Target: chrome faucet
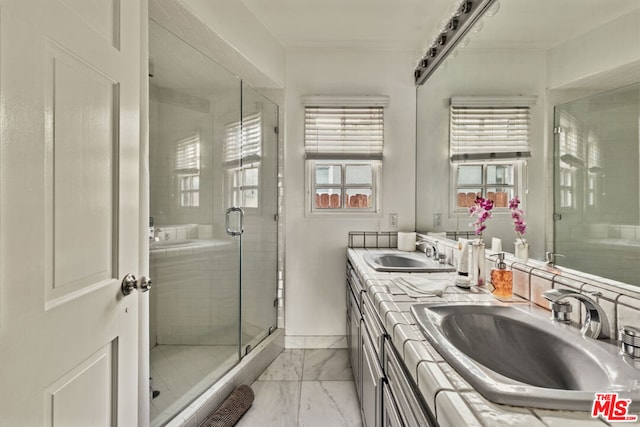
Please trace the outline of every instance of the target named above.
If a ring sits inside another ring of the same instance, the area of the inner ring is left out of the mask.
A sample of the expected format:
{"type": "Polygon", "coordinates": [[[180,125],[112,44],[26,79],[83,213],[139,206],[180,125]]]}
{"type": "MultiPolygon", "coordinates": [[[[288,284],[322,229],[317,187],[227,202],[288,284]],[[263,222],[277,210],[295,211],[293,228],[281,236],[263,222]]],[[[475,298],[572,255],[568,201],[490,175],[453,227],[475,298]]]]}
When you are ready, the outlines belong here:
{"type": "Polygon", "coordinates": [[[437,244],[431,244],[431,252],[432,258],[437,260],[438,259],[438,255],[437,244]]]}
{"type": "Polygon", "coordinates": [[[550,267],[554,267],[556,263],[556,258],[559,257],[564,257],[564,255],[557,253],[549,252],[545,252],[545,257],[547,266],[550,267]]]}
{"type": "Polygon", "coordinates": [[[416,242],[416,246],[423,244],[424,246],[424,252],[426,257],[431,257],[435,259],[437,259],[438,252],[437,251],[437,246],[433,243],[430,241],[425,239],[421,239],[416,242]]]}
{"type": "Polygon", "coordinates": [[[552,320],[567,323],[569,322],[569,315],[572,306],[563,299],[573,297],[582,303],[586,309],[586,317],[583,323],[581,330],[582,335],[588,337],[596,339],[605,339],[610,337],[609,324],[605,311],[597,302],[597,298],[603,294],[596,292],[589,292],[596,300],[582,293],[566,289],[554,289],[543,292],[542,296],[546,299],[551,302],[552,320]]]}
{"type": "Polygon", "coordinates": [[[424,247],[423,251],[428,258],[427,250],[429,247],[430,243],[428,240],[424,239],[421,239],[416,241],[416,246],[418,249],[419,245],[424,245],[424,247]]]}

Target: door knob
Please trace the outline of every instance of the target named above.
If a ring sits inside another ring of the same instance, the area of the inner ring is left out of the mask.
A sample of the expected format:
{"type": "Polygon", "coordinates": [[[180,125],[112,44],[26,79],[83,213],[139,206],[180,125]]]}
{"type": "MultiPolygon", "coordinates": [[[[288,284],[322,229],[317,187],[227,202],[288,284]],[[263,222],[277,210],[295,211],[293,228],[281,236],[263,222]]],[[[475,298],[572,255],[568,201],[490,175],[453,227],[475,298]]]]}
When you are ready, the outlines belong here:
{"type": "Polygon", "coordinates": [[[142,276],[140,280],[139,290],[142,292],[146,292],[150,290],[152,285],[152,280],[146,276],[142,276]]]}
{"type": "Polygon", "coordinates": [[[121,291],[125,296],[131,294],[136,287],[140,292],[147,292],[151,287],[152,283],[151,279],[145,276],[142,276],[139,283],[134,274],[127,274],[124,278],[121,284],[121,291]]]}

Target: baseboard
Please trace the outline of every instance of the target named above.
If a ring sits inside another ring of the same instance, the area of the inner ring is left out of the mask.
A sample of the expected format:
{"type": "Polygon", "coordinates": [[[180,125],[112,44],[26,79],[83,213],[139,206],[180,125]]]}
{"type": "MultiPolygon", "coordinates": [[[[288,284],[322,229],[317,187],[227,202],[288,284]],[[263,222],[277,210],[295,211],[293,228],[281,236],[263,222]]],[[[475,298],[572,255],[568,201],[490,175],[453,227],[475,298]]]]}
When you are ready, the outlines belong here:
{"type": "Polygon", "coordinates": [[[347,348],[346,336],[342,335],[318,336],[294,336],[288,335],[284,337],[285,348],[290,349],[297,349],[332,348],[347,348]]]}

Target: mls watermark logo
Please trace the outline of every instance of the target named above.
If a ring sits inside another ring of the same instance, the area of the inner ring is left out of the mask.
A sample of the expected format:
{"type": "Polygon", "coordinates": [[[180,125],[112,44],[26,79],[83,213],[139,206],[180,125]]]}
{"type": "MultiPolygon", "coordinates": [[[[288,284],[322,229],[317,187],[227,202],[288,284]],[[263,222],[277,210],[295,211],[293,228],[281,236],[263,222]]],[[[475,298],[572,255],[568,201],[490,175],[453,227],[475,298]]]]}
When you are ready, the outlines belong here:
{"type": "Polygon", "coordinates": [[[638,417],[637,415],[629,415],[628,410],[631,403],[631,399],[618,399],[618,393],[596,393],[592,408],[591,416],[595,418],[601,416],[603,416],[606,421],[631,422],[637,421],[638,417]]]}

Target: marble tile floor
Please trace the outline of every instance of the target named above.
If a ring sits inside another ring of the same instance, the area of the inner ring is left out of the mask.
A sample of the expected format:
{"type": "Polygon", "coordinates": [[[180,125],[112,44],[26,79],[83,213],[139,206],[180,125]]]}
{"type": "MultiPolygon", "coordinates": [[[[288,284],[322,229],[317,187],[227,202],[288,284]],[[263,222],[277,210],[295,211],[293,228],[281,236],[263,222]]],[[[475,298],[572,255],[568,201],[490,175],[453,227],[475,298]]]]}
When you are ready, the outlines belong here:
{"type": "Polygon", "coordinates": [[[237,346],[191,345],[156,345],[150,351],[150,375],[153,380],[153,389],[161,392],[158,396],[151,400],[150,411],[152,426],[161,425],[208,387],[234,365],[238,358],[237,346]]]}
{"type": "Polygon", "coordinates": [[[255,395],[253,404],[236,425],[240,427],[315,427],[338,426],[353,427],[363,426],[347,349],[285,349],[252,385],[255,395]]]}

